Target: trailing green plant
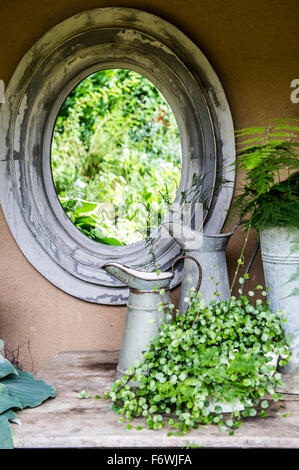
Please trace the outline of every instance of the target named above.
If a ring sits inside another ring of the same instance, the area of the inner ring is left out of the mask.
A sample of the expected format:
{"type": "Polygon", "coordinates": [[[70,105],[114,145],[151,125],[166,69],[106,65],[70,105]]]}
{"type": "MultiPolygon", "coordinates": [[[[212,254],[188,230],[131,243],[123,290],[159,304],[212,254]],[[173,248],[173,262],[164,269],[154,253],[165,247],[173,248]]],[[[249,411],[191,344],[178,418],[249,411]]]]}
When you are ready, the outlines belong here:
{"type": "MultiPolygon", "coordinates": [[[[20,424],[15,411],[23,409],[27,407],[33,408],[39,406],[42,402],[50,397],[55,397],[56,393],[55,389],[41,380],[36,380],[30,372],[19,370],[0,354],[0,449],[10,449],[14,447],[13,437],[10,425],[10,421],[20,424]]],[[[0,349],[3,344],[3,340],[0,340],[0,349]]]]}
{"type": "Polygon", "coordinates": [[[244,183],[241,189],[241,193],[235,197],[231,209],[233,214],[241,218],[248,217],[247,227],[251,226],[259,230],[276,226],[294,226],[299,228],[299,143],[298,135],[299,127],[294,120],[278,119],[272,121],[268,127],[255,127],[243,129],[236,132],[237,146],[237,157],[236,166],[238,170],[245,173],[243,179],[244,183]]]}
{"type": "MultiPolygon", "coordinates": [[[[158,334],[143,353],[143,361],[137,361],[123,378],[114,382],[110,391],[105,391],[105,398],[112,400],[111,408],[120,415],[119,422],[128,421],[127,429],[132,429],[132,418],[144,418],[147,429],[159,429],[168,424],[170,430],[168,435],[174,433],[186,433],[191,428],[197,428],[201,425],[212,424],[218,425],[221,431],[228,431],[232,434],[242,423],[243,419],[258,415],[266,418],[270,401],[277,401],[283,396],[274,390],[277,385],[282,386],[281,377],[273,363],[273,357],[279,357],[279,365],[287,364],[290,356],[289,346],[290,338],[285,335],[282,325],[286,320],[278,313],[272,313],[267,302],[262,300],[267,295],[260,285],[255,289],[262,294],[254,303],[251,299],[255,294],[251,291],[237,299],[234,295],[227,301],[221,300],[216,284],[215,299],[206,306],[199,295],[192,288],[187,299],[189,305],[185,314],[175,313],[173,304],[165,309],[161,303],[160,308],[165,314],[165,322],[161,327],[158,334]],[[226,404],[231,404],[233,410],[228,414],[224,412],[226,404]],[[242,405],[242,411],[238,405],[242,405]]],[[[240,283],[244,283],[244,278],[240,278],[240,283]]]]}

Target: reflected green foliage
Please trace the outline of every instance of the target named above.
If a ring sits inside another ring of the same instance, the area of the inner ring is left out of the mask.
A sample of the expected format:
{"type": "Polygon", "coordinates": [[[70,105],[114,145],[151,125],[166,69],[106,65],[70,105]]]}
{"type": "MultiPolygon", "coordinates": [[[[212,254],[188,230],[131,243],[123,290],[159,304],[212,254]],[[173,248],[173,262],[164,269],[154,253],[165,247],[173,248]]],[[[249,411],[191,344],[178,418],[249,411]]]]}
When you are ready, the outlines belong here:
{"type": "Polygon", "coordinates": [[[101,218],[97,215],[97,211],[101,204],[89,202],[78,198],[65,197],[65,198],[60,197],[60,201],[62,206],[68,216],[79,230],[90,238],[98,242],[111,245],[123,245],[120,241],[110,236],[109,231],[109,227],[101,221],[101,218]]]}
{"type": "Polygon", "coordinates": [[[132,71],[120,69],[110,69],[97,72],[84,79],[71,93],[60,110],[54,130],[51,154],[52,169],[55,188],[63,207],[68,215],[82,232],[97,241],[109,244],[119,244],[132,243],[144,238],[149,223],[149,213],[159,212],[162,202],[161,189],[167,186],[170,193],[175,193],[179,182],[181,165],[181,152],[178,128],[173,114],[168,104],[155,86],[144,77],[132,71]],[[94,208],[85,211],[86,200],[94,203],[94,208]]]}

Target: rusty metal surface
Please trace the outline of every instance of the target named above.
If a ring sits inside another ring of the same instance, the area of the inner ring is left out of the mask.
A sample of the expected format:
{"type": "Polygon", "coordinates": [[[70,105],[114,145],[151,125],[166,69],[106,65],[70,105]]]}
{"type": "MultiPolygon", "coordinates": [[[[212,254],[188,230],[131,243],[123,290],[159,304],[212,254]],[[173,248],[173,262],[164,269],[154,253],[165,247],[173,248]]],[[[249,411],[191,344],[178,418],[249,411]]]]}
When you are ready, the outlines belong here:
{"type": "Polygon", "coordinates": [[[299,448],[299,395],[285,395],[281,404],[284,408],[278,410],[283,413],[293,411],[292,416],[285,417],[277,415],[279,404],[274,406],[266,419],[256,417],[248,419],[233,437],[220,432],[216,426],[204,426],[185,435],[168,437],[166,428],[158,431],[136,430],[135,425],[144,423],[142,419],[133,420],[133,429],[128,431],[123,423],[118,423],[118,415],[109,409],[110,401],[102,399],[78,399],[77,395],[83,389],[87,390],[92,398],[96,393],[102,396],[114,380],[118,358],[118,351],[87,351],[83,352],[63,352],[57,355],[37,376],[56,387],[57,397],[47,401],[37,408],[24,410],[16,414],[22,421],[22,427],[12,424],[16,448],[70,447],[75,448],[145,448],[173,448],[185,447],[192,443],[207,448],[299,448]]]}

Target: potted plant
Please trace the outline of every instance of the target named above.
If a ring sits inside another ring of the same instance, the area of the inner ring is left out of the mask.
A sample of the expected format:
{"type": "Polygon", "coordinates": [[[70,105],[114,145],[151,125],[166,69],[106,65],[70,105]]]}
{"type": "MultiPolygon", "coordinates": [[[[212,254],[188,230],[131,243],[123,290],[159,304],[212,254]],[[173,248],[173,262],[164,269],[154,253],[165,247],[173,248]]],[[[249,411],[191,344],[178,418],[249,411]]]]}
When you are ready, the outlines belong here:
{"type": "MultiPolygon", "coordinates": [[[[201,295],[191,288],[187,301],[189,306],[185,314],[170,314],[175,311],[173,304],[166,308],[161,304],[167,322],[161,326],[159,333],[151,342],[148,349],[143,352],[143,360],[136,363],[122,380],[116,380],[109,391],[105,391],[105,398],[112,400],[112,409],[121,415],[119,422],[127,421],[127,428],[132,429],[132,421],[134,417],[146,420],[147,429],[158,429],[167,424],[170,426],[168,436],[174,432],[184,433],[203,424],[217,424],[222,431],[228,430],[231,434],[242,424],[243,418],[259,415],[265,418],[270,399],[278,402],[282,395],[275,391],[276,385],[282,385],[281,376],[276,370],[275,359],[279,356],[284,357],[279,361],[286,364],[289,356],[288,339],[283,330],[281,317],[269,309],[269,301],[262,300],[267,293],[258,285],[256,291],[262,293],[261,297],[253,302],[253,291],[237,299],[234,295],[228,300],[220,300],[216,285],[215,298],[207,306],[201,299],[201,295]]],[[[135,422],[136,429],[142,429],[141,424],[135,422]]]]}
{"type": "Polygon", "coordinates": [[[266,286],[269,290],[268,297],[272,311],[283,310],[288,320],[286,326],[286,332],[294,335],[292,349],[292,359],[283,371],[292,376],[286,383],[287,391],[299,392],[299,382],[295,384],[295,372],[299,370],[299,305],[298,289],[294,286],[299,277],[299,262],[298,251],[299,229],[299,124],[282,119],[273,121],[269,126],[247,128],[236,132],[237,144],[237,158],[236,165],[238,170],[245,173],[242,179],[243,183],[240,194],[235,197],[232,206],[232,212],[242,218],[248,218],[247,227],[249,231],[252,227],[257,230],[261,245],[261,250],[266,286]]]}

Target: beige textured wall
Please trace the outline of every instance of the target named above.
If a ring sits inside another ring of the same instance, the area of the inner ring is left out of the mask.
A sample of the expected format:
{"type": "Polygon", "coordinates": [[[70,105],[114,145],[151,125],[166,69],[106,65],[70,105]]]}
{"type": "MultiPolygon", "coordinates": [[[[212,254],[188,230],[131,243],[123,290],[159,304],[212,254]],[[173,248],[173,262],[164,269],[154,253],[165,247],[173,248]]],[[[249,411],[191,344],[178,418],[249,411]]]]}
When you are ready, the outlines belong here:
{"type": "MultiPolygon", "coordinates": [[[[279,117],[299,117],[299,105],[290,102],[290,81],[299,77],[298,63],[299,47],[298,27],[299,21],[299,9],[297,0],[191,0],[174,0],[162,2],[158,0],[99,1],[93,0],[1,0],[0,5],[0,78],[7,84],[20,59],[39,37],[56,24],[77,13],[86,9],[109,6],[123,6],[137,8],[154,13],[177,26],[199,46],[214,68],[224,87],[232,112],[235,128],[264,124],[268,119],[279,117]]],[[[75,299],[53,286],[34,269],[23,256],[11,235],[0,209],[0,337],[6,340],[10,350],[29,341],[36,372],[60,350],[119,349],[125,313],[125,308],[94,305],[75,299]]],[[[227,253],[228,264],[231,278],[245,235],[239,232],[231,241],[227,253]]],[[[254,263],[252,285],[264,280],[259,256],[254,263]]],[[[31,362],[28,350],[25,346],[20,349],[19,359],[26,369],[31,370],[31,362]]],[[[248,250],[249,254],[255,243],[255,234],[251,235],[248,250]]],[[[176,301],[180,292],[177,288],[173,296],[176,301]]]]}

